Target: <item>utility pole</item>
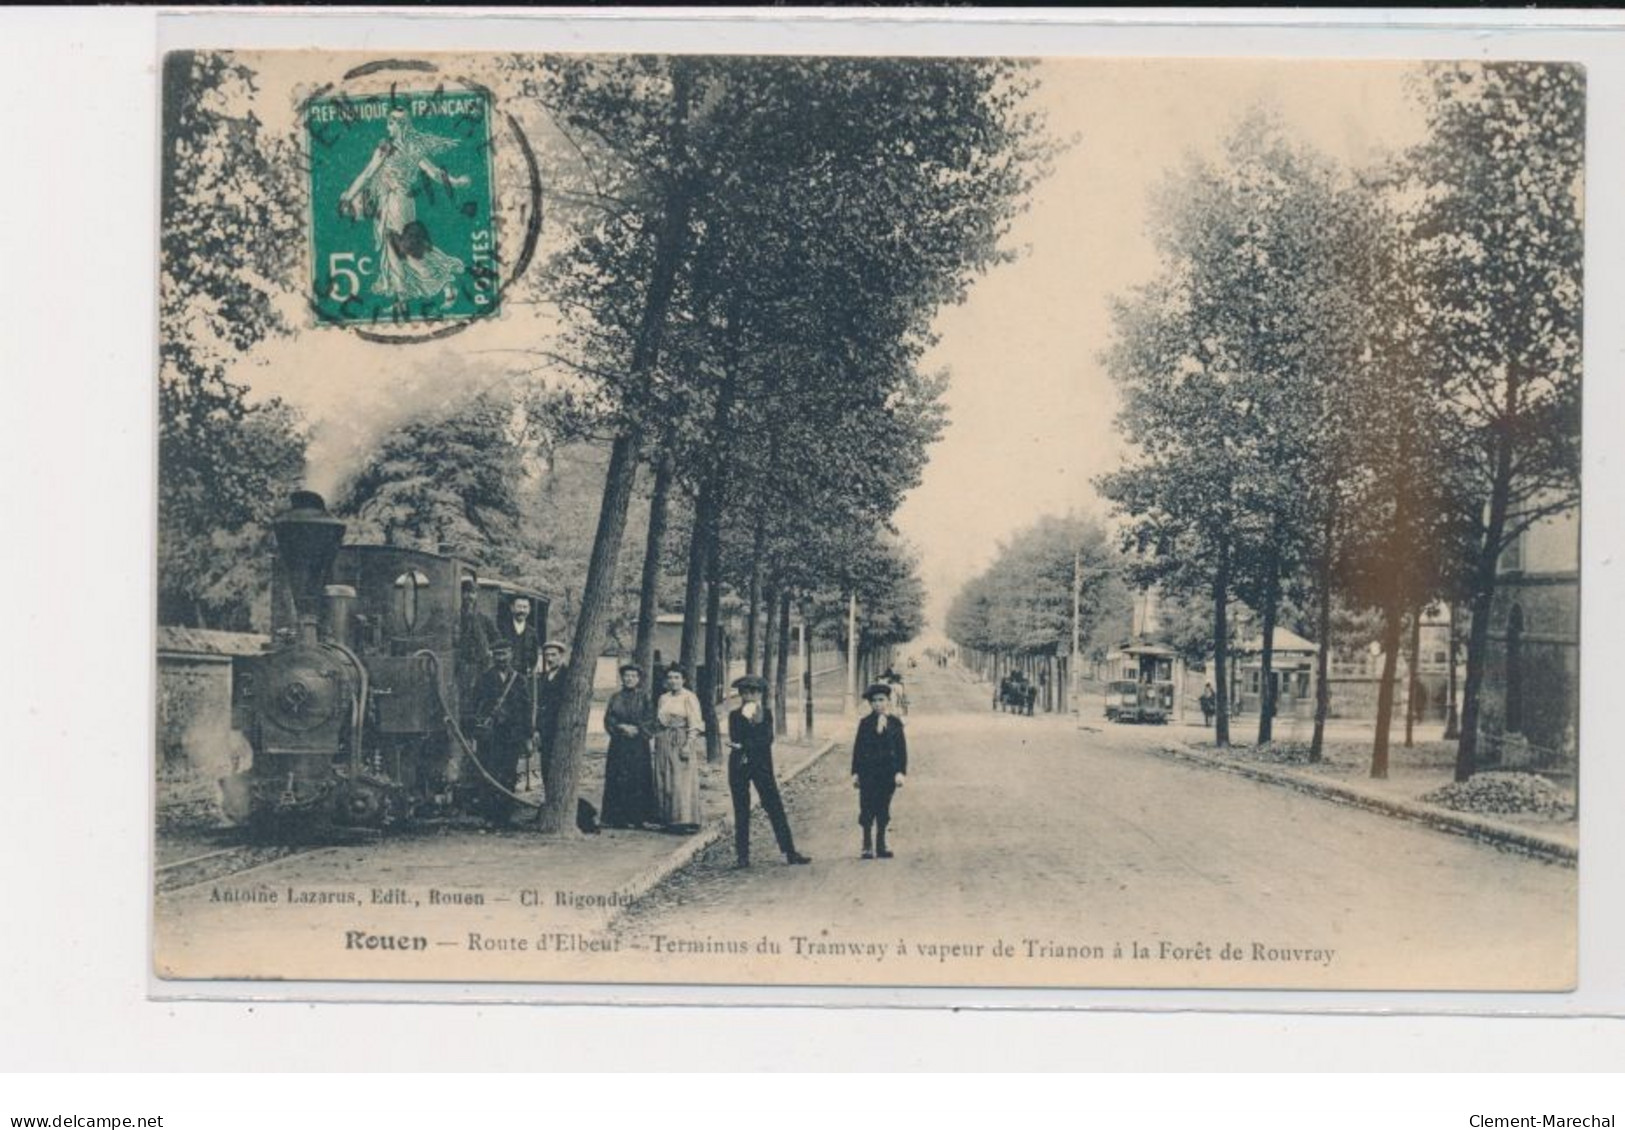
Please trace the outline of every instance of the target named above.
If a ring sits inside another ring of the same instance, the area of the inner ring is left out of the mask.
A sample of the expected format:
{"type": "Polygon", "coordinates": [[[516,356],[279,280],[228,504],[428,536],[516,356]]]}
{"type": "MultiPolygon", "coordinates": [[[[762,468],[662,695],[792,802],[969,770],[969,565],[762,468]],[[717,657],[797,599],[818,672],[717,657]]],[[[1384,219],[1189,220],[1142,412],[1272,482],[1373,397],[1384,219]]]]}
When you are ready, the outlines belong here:
{"type": "Polygon", "coordinates": [[[1080,713],[1078,694],[1080,656],[1081,550],[1075,550],[1072,586],[1072,599],[1071,648],[1068,669],[1068,709],[1074,713],[1080,713]]]}

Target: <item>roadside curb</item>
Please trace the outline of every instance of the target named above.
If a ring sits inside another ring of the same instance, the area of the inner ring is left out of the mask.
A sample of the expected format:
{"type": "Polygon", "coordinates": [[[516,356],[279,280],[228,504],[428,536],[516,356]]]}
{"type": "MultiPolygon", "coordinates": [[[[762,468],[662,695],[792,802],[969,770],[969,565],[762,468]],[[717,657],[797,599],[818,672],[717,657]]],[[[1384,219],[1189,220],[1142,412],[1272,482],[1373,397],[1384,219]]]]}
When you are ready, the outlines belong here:
{"type": "Polygon", "coordinates": [[[1577,866],[1578,848],[1536,832],[1418,802],[1382,797],[1351,787],[1297,773],[1227,760],[1184,748],[1168,746],[1155,750],[1158,754],[1182,762],[1288,788],[1337,803],[1420,824],[1450,834],[1458,835],[1572,867],[1577,866]]]}
{"type": "MultiPolygon", "coordinates": [[[[688,865],[704,851],[731,833],[733,825],[731,813],[712,818],[696,833],[688,837],[671,852],[635,875],[629,882],[618,887],[617,893],[625,896],[624,902],[607,909],[596,929],[600,932],[609,930],[619,918],[666,878],[688,865]]],[[[787,785],[815,764],[837,744],[834,737],[825,740],[802,760],[780,775],[780,784],[787,785]]]]}

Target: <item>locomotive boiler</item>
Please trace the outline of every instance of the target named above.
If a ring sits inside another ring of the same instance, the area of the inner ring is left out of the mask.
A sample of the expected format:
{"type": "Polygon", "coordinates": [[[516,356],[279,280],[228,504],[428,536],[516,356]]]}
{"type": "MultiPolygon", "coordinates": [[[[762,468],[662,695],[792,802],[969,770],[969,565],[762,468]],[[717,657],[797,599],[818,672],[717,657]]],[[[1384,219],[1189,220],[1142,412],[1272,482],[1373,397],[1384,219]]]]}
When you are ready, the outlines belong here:
{"type": "Polygon", "coordinates": [[[455,556],[387,545],[343,545],[345,526],[313,491],[298,491],[273,524],[276,551],[271,580],[271,644],[265,653],[233,661],[233,727],[245,733],[254,753],[248,770],[225,783],[227,816],[265,830],[330,826],[380,828],[414,817],[455,811],[469,786],[459,719],[485,655],[475,640],[487,637],[498,623],[511,624],[508,611],[515,597],[527,596],[534,611],[524,631],[545,639],[547,598],[514,585],[479,577],[473,565],[455,556]]]}

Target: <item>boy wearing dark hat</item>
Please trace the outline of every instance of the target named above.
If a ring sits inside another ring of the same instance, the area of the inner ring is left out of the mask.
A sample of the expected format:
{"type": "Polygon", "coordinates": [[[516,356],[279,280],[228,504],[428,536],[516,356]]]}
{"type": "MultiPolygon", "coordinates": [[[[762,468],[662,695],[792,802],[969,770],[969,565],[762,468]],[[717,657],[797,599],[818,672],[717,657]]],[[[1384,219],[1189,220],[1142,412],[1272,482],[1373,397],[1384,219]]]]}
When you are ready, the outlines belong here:
{"type": "Polygon", "coordinates": [[[861,858],[893,858],[886,840],[894,791],[904,784],[907,770],[907,745],[902,722],[888,713],[892,689],[886,683],[875,683],[864,693],[872,712],[859,721],[854,747],[851,772],[854,787],[858,788],[860,804],[859,821],[863,836],[861,858]]]}
{"type": "Polygon", "coordinates": [[[772,759],[774,724],[771,712],[763,703],[767,682],[758,676],[746,675],[733,683],[742,698],[741,706],[731,712],[728,719],[729,760],[728,777],[734,812],[737,868],[749,867],[750,788],[753,784],[772,826],[776,841],[788,864],[807,864],[811,860],[796,850],[778,787],[772,759]]]}

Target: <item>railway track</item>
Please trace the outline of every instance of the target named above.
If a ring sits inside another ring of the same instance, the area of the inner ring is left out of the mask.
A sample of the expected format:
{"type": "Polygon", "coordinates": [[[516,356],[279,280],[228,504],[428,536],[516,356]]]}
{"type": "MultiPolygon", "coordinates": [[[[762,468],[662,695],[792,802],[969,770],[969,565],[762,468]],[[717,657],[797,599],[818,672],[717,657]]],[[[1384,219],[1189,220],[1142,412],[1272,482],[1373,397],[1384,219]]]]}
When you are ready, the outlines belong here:
{"type": "Polygon", "coordinates": [[[241,845],[206,852],[155,867],[155,887],[158,894],[167,893],[244,874],[292,856],[327,850],[321,846],[241,845]]]}

